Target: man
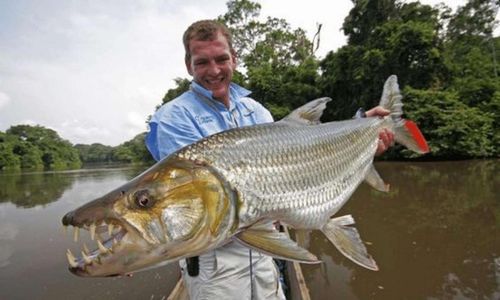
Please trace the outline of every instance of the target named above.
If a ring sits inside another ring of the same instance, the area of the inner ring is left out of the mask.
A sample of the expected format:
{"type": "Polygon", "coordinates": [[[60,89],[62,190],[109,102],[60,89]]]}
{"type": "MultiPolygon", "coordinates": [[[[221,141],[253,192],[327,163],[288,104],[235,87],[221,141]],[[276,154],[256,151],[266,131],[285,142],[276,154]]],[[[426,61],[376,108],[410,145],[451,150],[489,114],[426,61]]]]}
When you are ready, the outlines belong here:
{"type": "MultiPolygon", "coordinates": [[[[146,145],[156,160],[160,160],[184,146],[188,145],[204,137],[232,128],[269,122],[273,121],[271,114],[259,103],[248,97],[249,91],[231,82],[236,66],[236,53],[232,46],[232,38],[226,27],[212,20],[204,20],[193,23],[185,32],[183,38],[186,68],[193,79],[189,90],[177,98],[162,106],[154,115],[150,123],[150,131],[146,139],[146,145]]],[[[188,260],[190,272],[186,269],[186,261],[180,261],[184,281],[191,299],[285,299],[280,284],[277,270],[271,258],[236,243],[232,242],[224,246],[200,255],[197,260],[188,260]]],[[[383,132],[378,152],[383,152],[392,142],[393,138],[391,132],[383,132]]],[[[366,116],[385,115],[389,112],[379,107],[366,112],[366,116]]]]}

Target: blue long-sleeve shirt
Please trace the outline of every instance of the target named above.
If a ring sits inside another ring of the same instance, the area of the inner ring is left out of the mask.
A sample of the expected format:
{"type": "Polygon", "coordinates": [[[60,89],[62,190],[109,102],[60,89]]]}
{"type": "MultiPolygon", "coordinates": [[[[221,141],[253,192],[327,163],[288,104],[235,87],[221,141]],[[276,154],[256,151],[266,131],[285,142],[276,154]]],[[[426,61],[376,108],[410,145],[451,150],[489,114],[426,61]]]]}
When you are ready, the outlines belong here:
{"type": "Polygon", "coordinates": [[[197,141],[201,138],[232,128],[270,122],[274,121],[270,112],[259,103],[248,97],[251,92],[233,83],[230,86],[230,107],[228,108],[218,100],[213,99],[212,92],[193,81],[189,90],[177,98],[163,105],[153,116],[149,124],[150,130],[146,137],[146,145],[155,160],[159,160],[185,146],[197,141]]]}

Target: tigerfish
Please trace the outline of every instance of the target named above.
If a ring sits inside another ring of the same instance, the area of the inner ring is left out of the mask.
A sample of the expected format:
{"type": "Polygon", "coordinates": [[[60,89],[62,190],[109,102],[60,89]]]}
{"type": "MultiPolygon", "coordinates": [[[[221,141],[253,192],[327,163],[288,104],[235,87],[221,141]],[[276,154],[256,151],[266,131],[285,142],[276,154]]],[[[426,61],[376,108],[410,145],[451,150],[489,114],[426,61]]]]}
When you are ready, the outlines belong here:
{"type": "Polygon", "coordinates": [[[371,270],[379,270],[375,260],[369,255],[354,225],[354,219],[350,216],[332,217],[348,200],[361,182],[366,181],[377,190],[388,191],[388,186],[372,166],[381,130],[388,128],[395,133],[395,141],[418,153],[427,153],[429,149],[423,135],[414,123],[402,118],[402,100],[396,76],[392,74],[385,83],[380,104],[392,112],[387,117],[371,117],[324,123],[318,121],[330,98],[320,98],[305,104],[278,122],[231,129],[202,139],[168,156],[119,188],[66,214],[62,220],[63,225],[75,227],[75,240],[78,240],[79,229],[88,230],[92,239],[97,239],[97,247],[94,251],[85,247],[79,257],[67,250],[70,272],[80,276],[108,276],[121,275],[158,266],[203,253],[232,241],[237,241],[249,247],[274,257],[306,263],[318,263],[318,258],[269,224],[274,220],[298,229],[320,229],[339,251],[356,263],[371,270]],[[102,237],[102,232],[108,232],[107,238],[102,237]]]}

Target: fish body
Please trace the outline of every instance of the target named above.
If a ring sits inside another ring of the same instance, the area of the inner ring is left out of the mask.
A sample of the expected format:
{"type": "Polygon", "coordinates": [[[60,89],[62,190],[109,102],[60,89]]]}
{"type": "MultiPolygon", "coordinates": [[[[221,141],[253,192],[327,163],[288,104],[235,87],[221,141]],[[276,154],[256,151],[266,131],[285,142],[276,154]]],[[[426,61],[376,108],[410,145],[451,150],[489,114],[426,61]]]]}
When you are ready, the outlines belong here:
{"type": "MultiPolygon", "coordinates": [[[[340,209],[357,187],[364,179],[371,164],[377,147],[379,133],[382,128],[391,126],[389,119],[369,118],[352,120],[305,126],[291,122],[282,122],[258,125],[224,132],[215,137],[192,145],[176,153],[172,158],[181,160],[196,161],[213,167],[237,193],[239,228],[245,228],[263,219],[278,220],[296,228],[319,229],[340,209]]],[[[329,100],[321,98],[319,104],[329,100]]]]}
{"type": "Polygon", "coordinates": [[[396,77],[391,75],[385,84],[380,104],[392,111],[389,117],[359,118],[338,122],[320,123],[319,119],[330,98],[319,98],[297,109],[282,121],[233,129],[213,135],[181,149],[153,166],[127,184],[67,214],[63,219],[63,224],[95,231],[97,226],[120,228],[98,244],[98,250],[84,250],[81,259],[68,252],[71,272],[83,276],[109,276],[123,274],[160,265],[187,257],[195,256],[234,240],[272,256],[307,263],[319,262],[314,255],[271,227],[269,223],[276,220],[295,228],[321,230],[341,252],[355,262],[369,269],[378,270],[377,265],[367,252],[356,230],[352,216],[332,217],[345,204],[361,182],[366,181],[378,190],[387,192],[388,188],[372,166],[381,130],[387,128],[395,132],[396,141],[417,152],[424,153],[429,151],[425,140],[414,124],[401,118],[402,104],[396,77]]]}

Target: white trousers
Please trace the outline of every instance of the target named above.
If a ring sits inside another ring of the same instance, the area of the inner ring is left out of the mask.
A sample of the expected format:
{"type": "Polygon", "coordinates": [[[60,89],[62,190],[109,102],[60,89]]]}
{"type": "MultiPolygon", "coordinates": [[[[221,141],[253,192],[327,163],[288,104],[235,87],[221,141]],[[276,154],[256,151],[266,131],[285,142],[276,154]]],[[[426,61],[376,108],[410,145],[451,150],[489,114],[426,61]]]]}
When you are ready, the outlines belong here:
{"type": "Polygon", "coordinates": [[[235,300],[253,300],[268,299],[285,300],[279,278],[279,274],[276,266],[272,258],[256,251],[252,249],[252,263],[253,267],[252,272],[253,280],[251,280],[249,249],[235,242],[230,242],[229,244],[199,256],[199,275],[194,277],[188,276],[185,260],[181,260],[180,263],[183,279],[191,300],[235,300]]]}

